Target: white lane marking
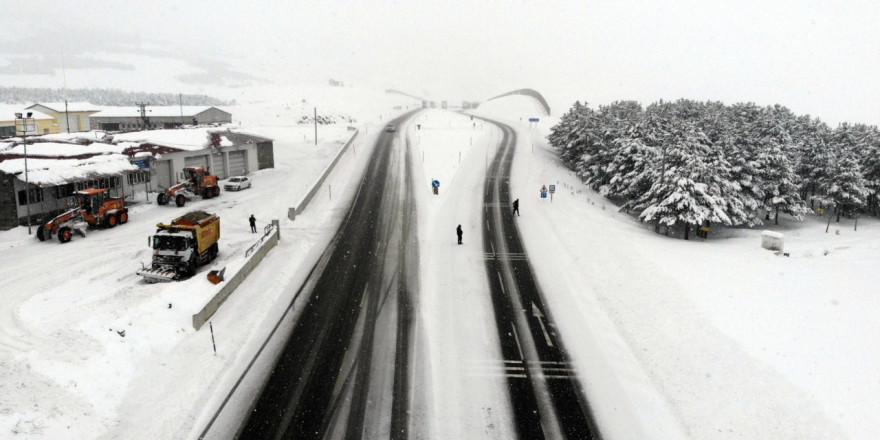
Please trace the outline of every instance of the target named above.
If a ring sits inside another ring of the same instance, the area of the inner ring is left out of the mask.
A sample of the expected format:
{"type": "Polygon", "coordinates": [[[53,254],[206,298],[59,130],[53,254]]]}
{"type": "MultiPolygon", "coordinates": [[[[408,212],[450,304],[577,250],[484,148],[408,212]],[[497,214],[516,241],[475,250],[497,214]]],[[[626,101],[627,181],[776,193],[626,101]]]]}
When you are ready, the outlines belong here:
{"type": "Polygon", "coordinates": [[[551,347],[555,346],[554,345],[545,326],[543,319],[544,315],[534,302],[532,302],[532,313],[535,318],[537,318],[541,326],[542,331],[544,335],[546,344],[551,347]]]}
{"type": "Polygon", "coordinates": [[[520,359],[524,359],[524,357],[517,331],[513,322],[511,322],[511,325],[516,342],[520,357],[520,359]]]}

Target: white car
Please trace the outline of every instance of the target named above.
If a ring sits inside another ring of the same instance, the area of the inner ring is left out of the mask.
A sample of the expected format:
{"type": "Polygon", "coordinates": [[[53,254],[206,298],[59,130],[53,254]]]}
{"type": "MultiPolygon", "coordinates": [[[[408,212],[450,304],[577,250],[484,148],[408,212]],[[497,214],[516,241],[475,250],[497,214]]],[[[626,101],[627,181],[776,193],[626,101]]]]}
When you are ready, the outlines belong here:
{"type": "Polygon", "coordinates": [[[247,188],[251,188],[251,181],[245,176],[234,176],[229,179],[224,185],[224,189],[228,191],[238,191],[247,188]]]}

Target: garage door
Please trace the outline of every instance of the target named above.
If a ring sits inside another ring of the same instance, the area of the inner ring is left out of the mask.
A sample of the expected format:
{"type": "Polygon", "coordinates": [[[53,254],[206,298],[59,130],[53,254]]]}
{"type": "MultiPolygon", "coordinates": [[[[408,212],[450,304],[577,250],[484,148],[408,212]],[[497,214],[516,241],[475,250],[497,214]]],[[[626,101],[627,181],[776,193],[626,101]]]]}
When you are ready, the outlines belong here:
{"type": "Polygon", "coordinates": [[[184,166],[187,167],[199,167],[199,166],[207,168],[208,166],[208,162],[207,155],[201,155],[197,156],[186,157],[184,160],[184,166]]]}
{"type": "Polygon", "coordinates": [[[229,165],[229,171],[231,176],[242,175],[247,175],[248,171],[246,151],[243,150],[239,151],[231,151],[228,153],[229,165]]]}
{"type": "Polygon", "coordinates": [[[171,160],[155,161],[154,168],[155,174],[153,182],[156,186],[153,188],[157,190],[161,187],[170,187],[172,184],[171,160]]]}
{"type": "Polygon", "coordinates": [[[224,179],[228,177],[226,173],[225,168],[223,164],[223,153],[217,153],[211,155],[212,166],[210,167],[212,174],[218,175],[218,179],[224,179]]]}

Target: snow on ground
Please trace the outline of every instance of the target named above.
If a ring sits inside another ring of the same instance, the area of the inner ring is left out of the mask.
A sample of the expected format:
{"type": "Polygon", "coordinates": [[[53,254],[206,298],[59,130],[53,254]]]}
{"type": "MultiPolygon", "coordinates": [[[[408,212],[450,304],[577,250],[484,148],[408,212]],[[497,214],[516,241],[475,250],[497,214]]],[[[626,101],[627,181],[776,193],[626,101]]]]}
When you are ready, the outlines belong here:
{"type": "Polygon", "coordinates": [[[596,402],[599,418],[615,438],[872,439],[880,430],[880,378],[880,355],[873,349],[880,341],[876,317],[880,311],[880,273],[873,269],[880,259],[880,222],[873,218],[861,218],[856,233],[852,219],[831,224],[830,233],[825,233],[827,217],[809,217],[802,222],[787,220],[764,228],[785,234],[787,259],[760,248],[760,230],[714,230],[706,241],[661,237],[585,187],[560,163],[545,141],[553,120],[531,127],[518,119],[528,114],[521,101],[528,98],[512,96],[510,108],[494,113],[519,128],[521,135],[511,183],[514,197],[520,197],[519,226],[532,264],[565,341],[584,374],[582,379],[590,393],[600,397],[596,402]],[[553,201],[538,198],[540,186],[557,184],[553,201]]]}
{"type": "MultiPolygon", "coordinates": [[[[871,439],[880,431],[880,358],[876,320],[880,307],[877,297],[880,221],[862,218],[856,233],[850,219],[825,231],[825,216],[768,228],[785,234],[787,258],[760,249],[760,230],[714,230],[706,242],[659,236],[584,187],[558,161],[543,139],[554,121],[542,115],[538,125],[521,122],[534,115],[530,98],[513,96],[479,109],[510,121],[520,132],[511,185],[523,216],[516,219],[550,312],[582,377],[607,438],[758,439],[840,438],[871,439]],[[558,186],[552,202],[538,198],[538,187],[553,183],[558,186]]],[[[318,87],[242,102],[231,110],[240,129],[275,139],[276,168],[253,173],[254,188],[186,206],[218,213],[223,220],[220,259],[188,281],[146,286],[133,273],[151,256],[145,240],[158,221],[167,221],[183,211],[137,200],[127,225],[74,237],[72,243],[38,242],[23,227],[0,233],[0,276],[4,281],[0,320],[0,438],[195,438],[292,299],[295,291],[337,227],[375,139],[387,119],[415,103],[376,93],[352,92],[349,98],[361,135],[304,214],[289,222],[286,215],[351,134],[346,124],[318,127],[318,146],[314,145],[314,127],[295,124],[312,107],[346,114],[345,88],[334,88],[323,101],[318,87]],[[256,238],[248,231],[247,218],[253,212],[261,224],[280,218],[282,241],[212,319],[218,354],[213,354],[210,330],[192,331],[189,307],[214,287],[204,279],[207,270],[234,263],[256,238]]],[[[423,112],[399,131],[399,141],[409,140],[415,160],[425,164],[414,175],[423,188],[418,197],[422,287],[416,351],[416,413],[432,424],[415,429],[429,438],[510,438],[513,434],[503,377],[493,367],[499,355],[479,236],[482,178],[500,132],[466,116],[436,110],[423,112]],[[464,228],[464,245],[455,244],[455,225],[464,228]],[[441,180],[440,195],[430,194],[430,179],[441,180]]]]}
{"type": "Polygon", "coordinates": [[[318,145],[314,145],[312,126],[282,125],[268,119],[255,118],[240,128],[275,139],[275,168],[252,173],[253,188],[234,193],[225,191],[217,199],[190,201],[184,209],[156,205],[153,193],[148,204],[142,192],[130,201],[130,222],[111,230],[96,230],[63,245],[54,240],[42,243],[27,234],[26,226],[0,233],[0,276],[4,280],[3,303],[0,307],[0,438],[184,438],[199,434],[205,422],[204,412],[212,412],[248,361],[293,293],[339,224],[351,187],[382,124],[377,116],[397,111],[377,104],[364,118],[355,148],[341,159],[328,183],[341,189],[331,198],[321,193],[295,222],[286,219],[288,207],[295,206],[353,132],[344,124],[319,127],[318,145]],[[203,209],[221,216],[221,250],[218,260],[187,281],[147,285],[134,272],[151,257],[146,238],[153,233],[157,222],[165,222],[192,209],[203,209]],[[249,231],[247,218],[253,213],[261,226],[273,219],[281,219],[282,241],[212,319],[218,354],[214,356],[209,326],[196,333],[191,327],[191,317],[216,288],[204,278],[208,270],[239,264],[246,249],[258,238],[249,231]]]}
{"type": "MultiPolygon", "coordinates": [[[[28,145],[27,152],[29,156],[40,156],[69,157],[92,154],[105,154],[114,153],[121,154],[124,148],[120,146],[96,142],[86,146],[52,142],[41,142],[28,145]]],[[[24,145],[20,144],[4,150],[0,154],[7,155],[24,155],[24,145]]]]}
{"type": "Polygon", "coordinates": [[[427,416],[419,420],[429,422],[413,435],[436,439],[497,438],[515,438],[505,376],[501,372],[501,355],[483,255],[481,235],[482,196],[487,159],[494,155],[495,148],[486,148],[501,139],[500,131],[482,121],[441,110],[429,110],[421,113],[407,125],[407,133],[415,161],[422,165],[415,167],[416,190],[420,237],[420,292],[418,341],[423,342],[424,359],[417,360],[416,371],[424,376],[416,384],[416,396],[424,396],[425,401],[416,403],[417,407],[424,406],[427,416]],[[460,223],[464,232],[462,245],[457,244],[456,227],[460,223]],[[432,195],[431,180],[440,181],[439,194],[432,195]]]}

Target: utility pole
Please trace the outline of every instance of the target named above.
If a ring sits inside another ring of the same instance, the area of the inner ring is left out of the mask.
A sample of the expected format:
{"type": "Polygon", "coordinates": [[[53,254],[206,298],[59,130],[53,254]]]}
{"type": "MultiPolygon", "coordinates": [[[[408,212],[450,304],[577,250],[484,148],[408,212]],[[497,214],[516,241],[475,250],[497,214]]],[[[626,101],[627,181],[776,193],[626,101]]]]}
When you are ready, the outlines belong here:
{"type": "Polygon", "coordinates": [[[144,102],[136,103],[136,104],[139,108],[139,111],[143,126],[145,130],[148,126],[148,119],[146,115],[146,111],[145,107],[150,104],[144,102]]]}
{"type": "Polygon", "coordinates": [[[70,132],[69,118],[68,105],[68,101],[66,100],[64,101],[65,105],[65,114],[67,131],[68,135],[70,132]]]}
{"type": "Polygon", "coordinates": [[[314,109],[314,114],[315,134],[315,143],[316,147],[318,143],[318,137],[317,139],[318,133],[318,126],[317,115],[316,106],[314,109]]]}
{"type": "Polygon", "coordinates": [[[181,128],[183,125],[183,118],[182,99],[182,94],[179,94],[179,98],[180,114],[180,120],[181,128]]]}
{"type": "Polygon", "coordinates": [[[28,168],[27,143],[26,138],[27,132],[31,129],[36,130],[35,123],[32,112],[28,112],[25,114],[19,113],[15,113],[16,123],[21,125],[20,126],[23,144],[24,154],[25,186],[25,198],[27,215],[28,235],[32,234],[31,225],[31,219],[30,208],[31,200],[30,196],[31,190],[29,185],[28,168]]]}

